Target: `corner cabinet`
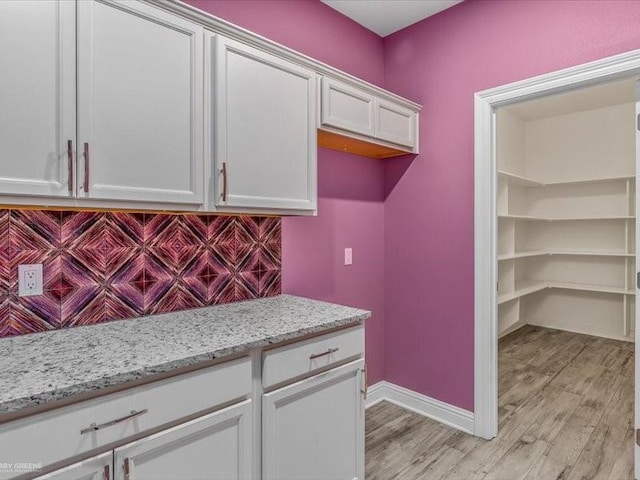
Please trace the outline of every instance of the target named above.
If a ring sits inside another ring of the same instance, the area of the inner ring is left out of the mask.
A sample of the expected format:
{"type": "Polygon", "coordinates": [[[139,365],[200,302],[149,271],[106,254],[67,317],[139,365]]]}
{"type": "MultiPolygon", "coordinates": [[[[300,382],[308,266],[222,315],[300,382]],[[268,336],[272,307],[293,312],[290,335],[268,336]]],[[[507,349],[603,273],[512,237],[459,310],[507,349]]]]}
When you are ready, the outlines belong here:
{"type": "Polygon", "coordinates": [[[320,146],[346,151],[376,158],[385,158],[418,152],[417,132],[418,128],[418,109],[393,98],[387,98],[361,87],[345,83],[325,75],[321,81],[321,109],[319,123],[321,141],[320,146]],[[374,145],[380,145],[380,149],[375,149],[374,145]],[[340,137],[347,140],[339,142],[340,137]]]}
{"type": "Polygon", "coordinates": [[[253,47],[221,36],[207,33],[207,62],[211,62],[207,83],[212,89],[210,107],[213,113],[213,128],[208,134],[213,146],[207,149],[213,156],[214,165],[211,200],[216,209],[222,211],[240,208],[314,211],[316,207],[316,76],[315,72],[253,47]]]}

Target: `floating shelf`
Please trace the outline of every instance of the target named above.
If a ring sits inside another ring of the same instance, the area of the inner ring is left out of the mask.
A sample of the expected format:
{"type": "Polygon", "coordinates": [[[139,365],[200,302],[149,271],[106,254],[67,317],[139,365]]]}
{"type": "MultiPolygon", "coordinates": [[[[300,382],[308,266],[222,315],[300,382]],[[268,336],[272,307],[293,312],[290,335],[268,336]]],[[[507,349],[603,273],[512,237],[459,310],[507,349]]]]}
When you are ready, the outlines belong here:
{"type": "Polygon", "coordinates": [[[540,217],[524,215],[513,215],[509,214],[507,215],[498,215],[498,219],[510,219],[528,221],[545,221],[549,222],[568,221],[595,220],[635,220],[636,216],[596,216],[574,217],[562,217],[556,218],[544,217],[540,217]]]}
{"type": "Polygon", "coordinates": [[[572,185],[595,183],[612,182],[631,180],[635,180],[635,175],[607,177],[591,179],[572,180],[552,182],[543,182],[505,171],[498,170],[497,174],[514,184],[529,187],[544,187],[549,186],[572,185]]]}
{"type": "Polygon", "coordinates": [[[635,295],[635,290],[631,290],[620,287],[615,287],[576,283],[564,282],[530,281],[525,283],[513,292],[498,295],[497,300],[498,304],[502,304],[546,289],[559,289],[596,292],[614,294],[635,295]]]}
{"type": "Polygon", "coordinates": [[[629,253],[609,251],[578,251],[580,250],[572,251],[550,250],[533,250],[529,251],[518,252],[510,254],[499,255],[497,259],[500,261],[539,256],[552,256],[556,255],[567,256],[593,256],[616,257],[627,257],[634,258],[636,253],[629,253]]]}

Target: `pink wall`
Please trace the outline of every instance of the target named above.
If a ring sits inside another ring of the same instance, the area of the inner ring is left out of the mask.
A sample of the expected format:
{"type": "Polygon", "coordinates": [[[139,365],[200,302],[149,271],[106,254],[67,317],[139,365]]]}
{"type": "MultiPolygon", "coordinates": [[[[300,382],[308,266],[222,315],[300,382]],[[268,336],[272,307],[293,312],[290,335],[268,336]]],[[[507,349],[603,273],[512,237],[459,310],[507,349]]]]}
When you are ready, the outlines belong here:
{"type": "MultiPolygon", "coordinates": [[[[284,218],[282,228],[282,292],[365,308],[373,311],[373,318],[366,323],[367,356],[370,384],[383,379],[384,365],[383,336],[383,183],[384,167],[382,162],[321,149],[318,155],[319,173],[319,197],[318,216],[313,218],[284,218]],[[342,265],[344,247],[353,247],[354,264],[348,268],[342,265]]],[[[187,0],[192,5],[370,82],[381,86],[383,79],[383,46],[381,38],[317,0],[255,0],[233,1],[187,0]]]]}
{"type": "Polygon", "coordinates": [[[385,181],[385,336],[385,379],[449,403],[473,410],[473,96],[474,92],[630,50],[640,48],[640,1],[467,1],[385,39],[385,88],[424,104],[420,125],[421,154],[411,162],[386,162],[385,181]]]}

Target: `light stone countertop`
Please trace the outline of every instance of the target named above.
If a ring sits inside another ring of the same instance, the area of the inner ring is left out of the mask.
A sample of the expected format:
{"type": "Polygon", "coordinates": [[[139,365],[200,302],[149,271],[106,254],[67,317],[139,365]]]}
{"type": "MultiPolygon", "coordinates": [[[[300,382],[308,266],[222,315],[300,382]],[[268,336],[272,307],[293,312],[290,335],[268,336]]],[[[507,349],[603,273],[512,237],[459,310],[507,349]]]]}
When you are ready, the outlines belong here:
{"type": "Polygon", "coordinates": [[[239,354],[258,348],[356,323],[370,317],[369,311],[288,295],[274,297],[94,325],[0,339],[0,416],[39,406],[75,395],[84,394],[105,388],[118,386],[147,377],[192,366],[215,359],[239,354]]]}

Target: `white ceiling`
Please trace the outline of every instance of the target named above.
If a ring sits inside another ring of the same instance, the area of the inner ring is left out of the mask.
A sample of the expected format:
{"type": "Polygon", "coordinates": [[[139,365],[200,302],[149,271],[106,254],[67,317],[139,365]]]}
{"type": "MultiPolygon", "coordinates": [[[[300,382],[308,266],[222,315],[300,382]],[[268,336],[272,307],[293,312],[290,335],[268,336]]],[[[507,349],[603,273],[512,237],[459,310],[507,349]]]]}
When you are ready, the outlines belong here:
{"type": "Polygon", "coordinates": [[[464,0],[321,0],[321,1],[379,35],[384,37],[435,14],[463,1],[464,0]]]}
{"type": "Polygon", "coordinates": [[[519,103],[504,108],[511,113],[526,120],[536,119],[573,113],[627,103],[635,102],[635,79],[627,79],[575,90],[565,93],[554,95],[519,103]]]}

